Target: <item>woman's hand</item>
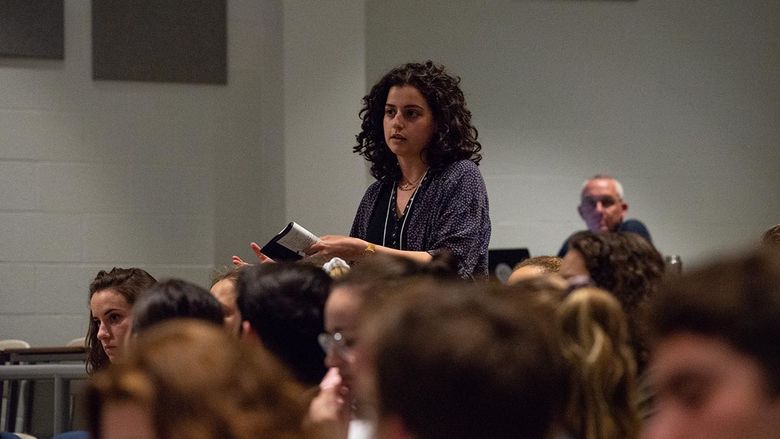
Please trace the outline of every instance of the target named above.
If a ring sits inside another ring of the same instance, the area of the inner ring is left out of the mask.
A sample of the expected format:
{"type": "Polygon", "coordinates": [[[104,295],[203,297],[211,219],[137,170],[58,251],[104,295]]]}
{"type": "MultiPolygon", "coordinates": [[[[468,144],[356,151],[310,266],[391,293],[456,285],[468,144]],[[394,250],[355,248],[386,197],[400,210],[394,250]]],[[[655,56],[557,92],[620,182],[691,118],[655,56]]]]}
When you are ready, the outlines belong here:
{"type": "MultiPolygon", "coordinates": [[[[250,247],[253,251],[261,264],[264,263],[271,263],[276,262],[261,252],[261,247],[255,242],[250,243],[250,247]]],[[[247,265],[251,265],[238,256],[233,254],[232,258],[232,262],[235,267],[238,267],[247,265]]]]}
{"type": "Polygon", "coordinates": [[[358,259],[363,256],[365,251],[368,246],[368,242],[358,238],[335,235],[326,235],[321,237],[319,241],[303,251],[311,258],[321,259],[327,261],[334,257],[338,257],[348,261],[353,261],[358,259]]]}

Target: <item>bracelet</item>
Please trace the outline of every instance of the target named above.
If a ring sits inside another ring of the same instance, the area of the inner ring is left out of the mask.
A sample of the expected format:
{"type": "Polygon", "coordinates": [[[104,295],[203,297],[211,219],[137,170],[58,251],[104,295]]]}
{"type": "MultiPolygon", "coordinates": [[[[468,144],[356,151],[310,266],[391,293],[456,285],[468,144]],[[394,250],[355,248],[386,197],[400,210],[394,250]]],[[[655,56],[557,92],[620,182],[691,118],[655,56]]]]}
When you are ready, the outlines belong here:
{"type": "Polygon", "coordinates": [[[376,253],[376,244],[372,243],[369,242],[366,247],[363,251],[363,255],[365,256],[372,255],[376,253]]]}

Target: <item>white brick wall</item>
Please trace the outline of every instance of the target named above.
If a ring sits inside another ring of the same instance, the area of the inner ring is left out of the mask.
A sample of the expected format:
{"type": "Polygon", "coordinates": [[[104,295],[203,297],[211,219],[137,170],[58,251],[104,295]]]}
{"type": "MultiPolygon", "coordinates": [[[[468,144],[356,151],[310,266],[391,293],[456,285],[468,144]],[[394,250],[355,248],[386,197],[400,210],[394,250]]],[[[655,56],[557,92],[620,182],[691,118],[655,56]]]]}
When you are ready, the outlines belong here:
{"type": "Polygon", "coordinates": [[[97,271],[115,266],[141,266],[158,278],[181,277],[207,286],[212,267],[229,263],[230,254],[242,252],[249,241],[270,234],[282,221],[258,222],[258,212],[264,205],[281,206],[269,218],[283,214],[283,194],[262,192],[262,179],[283,180],[284,170],[277,165],[283,157],[280,137],[262,136],[274,128],[261,126],[266,108],[278,109],[280,81],[264,63],[280,64],[280,58],[265,58],[280,46],[281,8],[277,1],[228,1],[229,82],[224,86],[102,81],[91,80],[90,1],[68,0],[65,4],[65,58],[62,62],[0,58],[0,338],[23,338],[37,346],[61,344],[84,334],[87,318],[87,287],[97,271]],[[224,219],[244,215],[253,219],[238,232],[224,219]],[[216,198],[230,194],[230,210],[220,209],[216,198]],[[239,157],[252,163],[243,167],[222,157],[239,157]]]}

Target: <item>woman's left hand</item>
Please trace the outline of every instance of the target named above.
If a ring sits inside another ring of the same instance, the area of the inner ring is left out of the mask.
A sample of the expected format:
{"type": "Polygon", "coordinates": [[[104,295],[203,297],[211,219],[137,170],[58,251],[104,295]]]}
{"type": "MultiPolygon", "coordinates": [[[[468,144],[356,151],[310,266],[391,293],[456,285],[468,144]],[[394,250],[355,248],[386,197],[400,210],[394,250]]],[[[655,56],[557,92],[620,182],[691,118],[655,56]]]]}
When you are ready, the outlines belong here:
{"type": "Polygon", "coordinates": [[[319,241],[305,250],[305,253],[310,257],[327,260],[338,257],[348,261],[353,261],[363,256],[365,250],[368,246],[368,242],[358,238],[335,235],[326,235],[321,237],[319,241]]]}

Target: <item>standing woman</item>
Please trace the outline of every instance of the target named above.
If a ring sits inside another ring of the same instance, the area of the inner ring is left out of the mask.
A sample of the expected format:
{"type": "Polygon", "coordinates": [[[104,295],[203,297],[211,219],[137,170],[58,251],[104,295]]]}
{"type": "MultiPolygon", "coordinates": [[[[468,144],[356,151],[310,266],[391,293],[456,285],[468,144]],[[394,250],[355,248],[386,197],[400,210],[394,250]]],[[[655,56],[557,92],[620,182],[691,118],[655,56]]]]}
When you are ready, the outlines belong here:
{"type": "Polygon", "coordinates": [[[409,63],[393,69],[380,80],[363,99],[364,106],[361,110],[362,130],[357,136],[358,145],[352,149],[371,163],[371,173],[377,180],[367,190],[359,206],[349,237],[329,235],[306,251],[326,259],[337,257],[354,261],[374,253],[397,255],[427,264],[435,254],[449,251],[457,261],[459,276],[466,278],[487,276],[487,260],[491,226],[489,217],[487,192],[478,167],[481,145],[477,140],[477,130],[471,125],[471,113],[466,107],[464,96],[459,86],[460,78],[449,75],[443,66],[428,61],[424,63],[409,63]]]}
{"type": "Polygon", "coordinates": [[[125,347],[125,339],[131,328],[132,316],[132,307],[139,295],[148,288],[154,285],[157,281],[149,273],[139,268],[120,268],[114,267],[110,272],[100,271],[90,285],[89,290],[90,310],[89,323],[86,337],[87,359],[86,365],[89,375],[104,368],[123,355],[125,347]]]}

